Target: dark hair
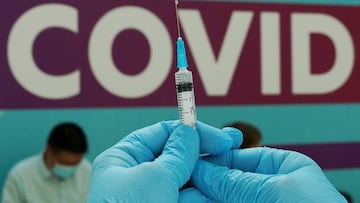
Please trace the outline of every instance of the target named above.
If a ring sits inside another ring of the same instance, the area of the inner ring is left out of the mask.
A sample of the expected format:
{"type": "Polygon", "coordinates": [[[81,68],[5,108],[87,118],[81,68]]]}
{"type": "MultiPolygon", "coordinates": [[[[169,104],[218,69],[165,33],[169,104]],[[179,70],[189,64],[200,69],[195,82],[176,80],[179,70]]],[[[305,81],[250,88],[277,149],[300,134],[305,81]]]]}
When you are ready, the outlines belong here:
{"type": "Polygon", "coordinates": [[[231,127],[239,129],[243,134],[243,142],[240,147],[241,148],[248,148],[254,146],[252,145],[258,143],[261,141],[262,137],[261,132],[254,126],[248,123],[237,121],[225,125],[225,127],[231,127]]]}
{"type": "Polygon", "coordinates": [[[79,126],[74,123],[68,122],[64,123],[61,123],[55,126],[52,130],[48,139],[47,143],[54,151],[58,151],[63,150],[75,153],[86,153],[88,149],[88,145],[87,142],[86,137],[83,131],[79,126]]]}

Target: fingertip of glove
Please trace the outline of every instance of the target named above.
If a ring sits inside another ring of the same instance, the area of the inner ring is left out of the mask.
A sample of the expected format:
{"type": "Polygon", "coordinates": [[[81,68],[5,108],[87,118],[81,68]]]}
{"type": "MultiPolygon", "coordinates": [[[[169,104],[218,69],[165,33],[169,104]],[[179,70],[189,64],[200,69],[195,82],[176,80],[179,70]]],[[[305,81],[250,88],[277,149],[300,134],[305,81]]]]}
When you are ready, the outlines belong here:
{"type": "Polygon", "coordinates": [[[180,129],[185,132],[185,133],[190,134],[193,136],[195,135],[198,136],[198,134],[196,130],[197,129],[195,129],[192,127],[188,125],[184,124],[181,124],[177,127],[180,129]]]}
{"type": "Polygon", "coordinates": [[[198,138],[196,139],[199,139],[197,135],[197,133],[195,129],[188,125],[184,124],[179,124],[175,130],[174,128],[173,134],[176,134],[178,136],[185,137],[189,137],[189,139],[193,140],[194,138],[194,136],[198,138]]]}
{"type": "Polygon", "coordinates": [[[224,127],[222,130],[228,134],[232,139],[233,140],[233,144],[232,148],[239,148],[240,144],[241,145],[243,141],[243,134],[239,129],[231,127],[224,127]]]}
{"type": "Polygon", "coordinates": [[[168,120],[164,121],[161,121],[159,122],[162,127],[169,133],[173,132],[175,128],[176,128],[181,124],[179,120],[168,120]]]}

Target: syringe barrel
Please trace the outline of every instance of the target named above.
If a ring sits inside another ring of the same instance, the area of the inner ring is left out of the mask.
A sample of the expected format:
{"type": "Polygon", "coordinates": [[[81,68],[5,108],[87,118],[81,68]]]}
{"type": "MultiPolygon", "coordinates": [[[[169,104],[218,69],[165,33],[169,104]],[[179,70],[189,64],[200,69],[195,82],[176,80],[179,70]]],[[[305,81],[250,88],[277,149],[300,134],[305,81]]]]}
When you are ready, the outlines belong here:
{"type": "Polygon", "coordinates": [[[177,96],[178,105],[179,117],[181,123],[186,124],[194,128],[195,128],[196,120],[196,112],[195,101],[193,83],[192,72],[188,70],[185,68],[179,68],[179,70],[175,73],[175,77],[177,96]]]}

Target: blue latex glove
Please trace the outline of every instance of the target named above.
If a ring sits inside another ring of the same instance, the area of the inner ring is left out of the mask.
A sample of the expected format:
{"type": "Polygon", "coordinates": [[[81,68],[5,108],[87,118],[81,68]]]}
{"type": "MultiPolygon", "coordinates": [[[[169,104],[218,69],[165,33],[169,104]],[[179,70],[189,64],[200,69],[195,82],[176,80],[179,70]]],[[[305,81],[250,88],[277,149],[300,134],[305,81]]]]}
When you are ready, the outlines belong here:
{"type": "Polygon", "coordinates": [[[224,202],[228,203],[235,202],[241,202],[248,203],[255,202],[259,203],[266,202],[272,203],[276,202],[281,203],[295,203],[299,202],[303,203],[332,202],[341,203],[346,201],[343,197],[326,178],[321,169],[315,162],[305,155],[291,151],[262,147],[254,148],[232,150],[219,156],[206,157],[205,160],[199,160],[193,171],[192,180],[196,188],[190,188],[182,191],[180,202],[189,202],[190,197],[197,200],[195,202],[224,202]]]}
{"type": "Polygon", "coordinates": [[[242,136],[237,129],[221,130],[197,121],[196,131],[191,127],[181,124],[177,121],[168,121],[166,122],[160,122],[133,132],[125,137],[116,144],[99,155],[94,161],[88,198],[88,203],[115,202],[136,202],[159,203],[164,202],[169,203],[174,202],[178,202],[179,194],[179,190],[190,178],[191,174],[199,156],[199,152],[203,153],[220,154],[233,148],[237,148],[242,143],[242,136]]]}

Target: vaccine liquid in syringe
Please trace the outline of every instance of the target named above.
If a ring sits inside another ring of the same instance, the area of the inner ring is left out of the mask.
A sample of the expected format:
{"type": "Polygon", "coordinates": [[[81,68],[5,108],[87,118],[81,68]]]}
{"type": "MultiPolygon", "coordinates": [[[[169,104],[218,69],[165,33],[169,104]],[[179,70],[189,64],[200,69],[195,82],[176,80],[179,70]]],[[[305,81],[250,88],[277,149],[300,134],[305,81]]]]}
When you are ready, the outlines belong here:
{"type": "Polygon", "coordinates": [[[186,69],[188,68],[179,68],[177,72],[175,74],[175,78],[177,94],[178,106],[179,116],[180,122],[188,125],[194,128],[195,128],[196,118],[196,110],[195,105],[194,90],[193,85],[192,72],[188,70],[186,69]]]}

